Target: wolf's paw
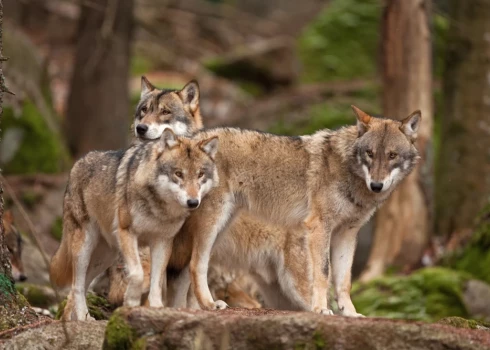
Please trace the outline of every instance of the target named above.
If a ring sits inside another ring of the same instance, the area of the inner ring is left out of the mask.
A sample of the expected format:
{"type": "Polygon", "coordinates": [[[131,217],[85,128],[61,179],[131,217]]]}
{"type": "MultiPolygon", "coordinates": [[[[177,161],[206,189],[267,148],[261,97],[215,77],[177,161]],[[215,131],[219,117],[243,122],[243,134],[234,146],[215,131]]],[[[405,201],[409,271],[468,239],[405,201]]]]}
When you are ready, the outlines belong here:
{"type": "Polygon", "coordinates": [[[86,321],[96,321],[96,319],[89,314],[87,313],[86,317],[86,321]]]}
{"type": "Polygon", "coordinates": [[[329,309],[323,308],[325,309],[322,309],[320,310],[320,314],[325,315],[334,315],[333,311],[329,309]]]}
{"type": "Polygon", "coordinates": [[[343,316],[357,318],[364,318],[367,317],[359,313],[355,312],[347,312],[345,311],[341,313],[342,315],[343,316]]]}
{"type": "Polygon", "coordinates": [[[221,300],[218,300],[214,302],[213,310],[223,310],[227,308],[228,306],[225,302],[221,300]]]}

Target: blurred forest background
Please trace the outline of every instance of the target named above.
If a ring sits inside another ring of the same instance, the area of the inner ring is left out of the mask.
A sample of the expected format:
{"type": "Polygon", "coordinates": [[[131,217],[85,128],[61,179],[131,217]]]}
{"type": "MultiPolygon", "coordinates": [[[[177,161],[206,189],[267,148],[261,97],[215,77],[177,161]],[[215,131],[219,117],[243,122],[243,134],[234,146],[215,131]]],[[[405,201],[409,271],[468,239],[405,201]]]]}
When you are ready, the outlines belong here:
{"type": "Polygon", "coordinates": [[[356,122],[350,107],[351,103],[370,113],[401,119],[416,109],[422,109],[423,121],[417,144],[423,158],[416,170],[400,187],[367,226],[361,230],[355,262],[353,298],[358,311],[366,315],[435,320],[448,315],[490,320],[490,91],[490,0],[326,0],[178,0],[4,0],[3,55],[10,59],[4,63],[5,85],[16,95],[4,94],[0,152],[6,207],[11,209],[24,238],[23,264],[27,281],[16,286],[35,307],[50,308],[55,302],[39,247],[51,257],[61,237],[62,199],[69,169],[76,159],[92,149],[118,149],[128,144],[134,109],[140,95],[140,76],[144,75],[159,88],[179,88],[195,77],[200,84],[203,119],[206,126],[231,125],[293,135],[311,133],[321,128],[334,128],[356,122]]]}

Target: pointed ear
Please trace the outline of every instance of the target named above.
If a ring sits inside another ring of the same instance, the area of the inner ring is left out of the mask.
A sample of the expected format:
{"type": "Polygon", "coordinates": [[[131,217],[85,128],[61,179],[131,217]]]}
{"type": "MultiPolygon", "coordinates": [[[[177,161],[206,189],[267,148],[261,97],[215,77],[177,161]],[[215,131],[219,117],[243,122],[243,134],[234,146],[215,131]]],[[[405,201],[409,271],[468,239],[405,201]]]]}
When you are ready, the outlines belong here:
{"type": "Polygon", "coordinates": [[[418,110],[411,114],[406,118],[402,120],[402,125],[400,129],[405,135],[413,139],[417,138],[417,132],[419,128],[422,116],[421,117],[421,112],[422,111],[418,110]]]}
{"type": "Polygon", "coordinates": [[[142,76],[141,79],[141,94],[140,96],[141,98],[155,89],[155,85],[154,87],[145,76],[142,76]]]}
{"type": "Polygon", "coordinates": [[[172,148],[178,145],[179,141],[176,136],[174,132],[170,128],[166,128],[163,132],[160,139],[164,145],[164,149],[167,148],[172,148]]]}
{"type": "Polygon", "coordinates": [[[192,80],[184,86],[184,88],[178,92],[178,93],[182,100],[184,104],[184,105],[188,106],[192,113],[193,113],[198,109],[199,105],[199,96],[200,98],[199,86],[196,80],[192,80]]]}
{"type": "Polygon", "coordinates": [[[12,210],[7,210],[4,212],[3,219],[8,223],[13,224],[14,218],[13,220],[13,215],[11,211],[12,210]]]}
{"type": "Polygon", "coordinates": [[[351,107],[356,115],[357,119],[358,135],[358,137],[362,136],[368,129],[372,117],[355,106],[351,104],[351,107]]]}
{"type": "Polygon", "coordinates": [[[199,143],[199,147],[214,160],[216,154],[218,149],[218,145],[219,141],[217,136],[214,136],[210,138],[205,140],[204,140],[199,143]]]}

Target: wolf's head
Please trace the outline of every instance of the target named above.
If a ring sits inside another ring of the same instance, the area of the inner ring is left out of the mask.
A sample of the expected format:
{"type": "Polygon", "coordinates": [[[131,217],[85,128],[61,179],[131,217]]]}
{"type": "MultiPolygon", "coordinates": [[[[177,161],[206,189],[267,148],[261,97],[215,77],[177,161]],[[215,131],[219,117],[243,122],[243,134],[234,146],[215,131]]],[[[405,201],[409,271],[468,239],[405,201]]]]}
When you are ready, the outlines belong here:
{"type": "Polygon", "coordinates": [[[357,162],[354,168],[355,172],[364,179],[369,190],[376,193],[384,192],[394,188],[404,177],[408,175],[415,165],[419,156],[414,144],[421,121],[421,111],[415,111],[402,121],[373,117],[367,114],[356,107],[352,106],[357,118],[358,137],[354,144],[354,151],[357,162]]]}
{"type": "Polygon", "coordinates": [[[7,247],[9,252],[12,269],[12,274],[15,281],[24,281],[28,278],[24,274],[24,270],[22,261],[21,257],[22,253],[22,247],[23,243],[22,238],[19,232],[14,225],[13,215],[11,211],[5,211],[3,218],[3,223],[5,231],[5,238],[7,247]]]}
{"type": "Polygon", "coordinates": [[[141,96],[135,113],[134,128],[135,136],[140,139],[147,140],[156,139],[160,137],[165,128],[170,128],[176,135],[187,135],[202,127],[202,123],[199,104],[199,87],[197,81],[191,81],[181,90],[175,90],[159,89],[154,86],[143,76],[141,79],[141,96]]]}
{"type": "Polygon", "coordinates": [[[184,137],[177,137],[171,129],[165,129],[162,134],[157,146],[153,148],[153,156],[156,160],[153,170],[157,180],[157,186],[159,194],[167,200],[171,198],[177,202],[183,207],[191,209],[196,209],[200,204],[203,197],[214,187],[218,184],[218,175],[215,163],[215,157],[218,147],[218,138],[214,137],[204,140],[199,141],[184,137]]]}

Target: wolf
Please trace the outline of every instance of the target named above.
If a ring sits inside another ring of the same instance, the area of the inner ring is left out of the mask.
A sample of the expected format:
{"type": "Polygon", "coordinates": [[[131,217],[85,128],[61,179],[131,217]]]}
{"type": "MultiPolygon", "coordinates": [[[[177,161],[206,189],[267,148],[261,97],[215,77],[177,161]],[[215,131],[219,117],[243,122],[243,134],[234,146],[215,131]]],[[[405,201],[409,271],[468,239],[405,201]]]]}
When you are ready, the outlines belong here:
{"type": "Polygon", "coordinates": [[[148,299],[150,307],[163,307],[162,297],[165,287],[164,273],[171,252],[173,238],[191,212],[199,207],[204,196],[218,184],[219,179],[214,160],[218,147],[217,137],[195,140],[176,136],[171,129],[165,129],[160,139],[137,144],[123,151],[91,152],[75,163],[71,171],[64,200],[62,241],[52,260],[50,268],[50,279],[56,286],[63,286],[72,283],[72,287],[63,316],[67,320],[79,320],[90,319],[85,299],[85,291],[94,278],[114,263],[118,253],[122,253],[129,276],[123,303],[128,306],[140,305],[144,277],[138,250],[139,245],[149,245],[151,253],[150,289],[148,299]]]}
{"type": "Polygon", "coordinates": [[[10,260],[12,268],[12,276],[16,282],[22,282],[28,279],[27,278],[24,273],[22,258],[22,251],[23,241],[21,235],[17,229],[14,224],[14,218],[12,212],[8,209],[4,214],[2,219],[4,228],[6,244],[10,255],[10,260]]]}
{"type": "Polygon", "coordinates": [[[177,135],[189,135],[203,127],[199,103],[199,86],[197,81],[193,80],[187,83],[181,90],[161,89],[156,88],[144,75],[141,79],[141,91],[140,100],[136,108],[133,125],[135,140],[146,140],[159,139],[164,129],[169,128],[177,135]]]}
{"type": "MultiPolygon", "coordinates": [[[[421,111],[416,111],[402,121],[374,117],[353,106],[357,119],[357,125],[342,128],[336,131],[322,130],[307,136],[289,137],[233,128],[219,128],[197,131],[193,136],[196,140],[219,137],[220,149],[215,156],[220,181],[219,185],[210,192],[200,208],[187,219],[177,238],[185,237],[185,242],[192,241],[192,251],[189,267],[192,289],[202,309],[226,309],[226,303],[221,300],[213,301],[207,282],[207,270],[216,239],[231,234],[225,230],[240,211],[293,231],[304,232],[299,235],[298,247],[307,246],[307,255],[300,259],[283,259],[284,269],[288,271],[290,285],[294,285],[299,299],[313,311],[329,314],[327,295],[331,268],[337,299],[342,314],[359,317],[350,298],[351,268],[358,230],[387,198],[401,180],[411,172],[419,157],[414,144],[421,119],[421,111]],[[310,271],[301,268],[301,264],[312,266],[310,271]]],[[[176,254],[174,263],[185,265],[185,255],[176,254]]],[[[173,253],[179,251],[178,246],[174,243],[173,253]]]]}

